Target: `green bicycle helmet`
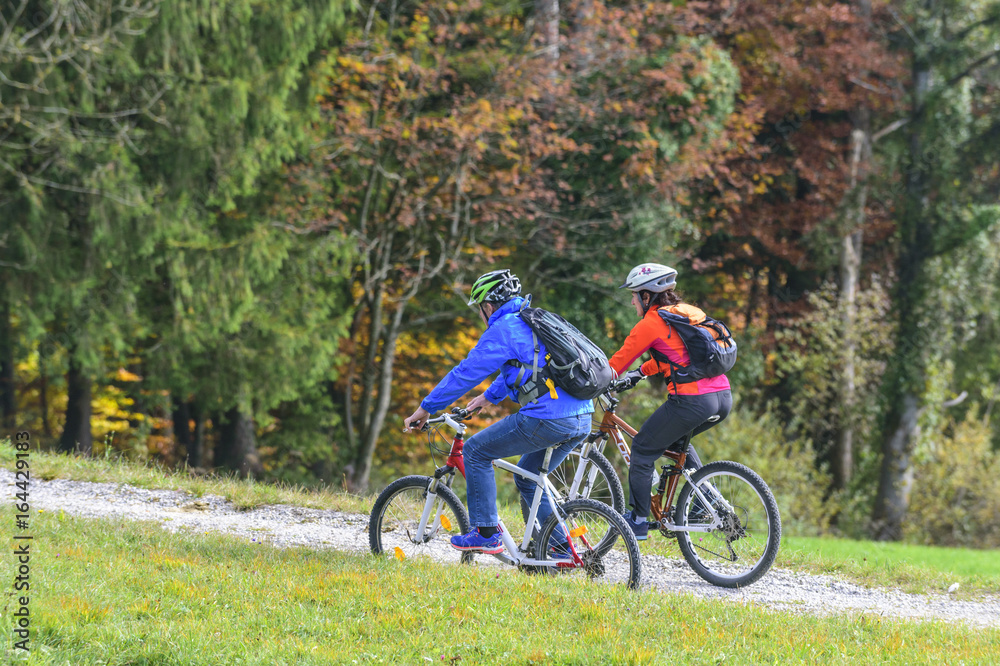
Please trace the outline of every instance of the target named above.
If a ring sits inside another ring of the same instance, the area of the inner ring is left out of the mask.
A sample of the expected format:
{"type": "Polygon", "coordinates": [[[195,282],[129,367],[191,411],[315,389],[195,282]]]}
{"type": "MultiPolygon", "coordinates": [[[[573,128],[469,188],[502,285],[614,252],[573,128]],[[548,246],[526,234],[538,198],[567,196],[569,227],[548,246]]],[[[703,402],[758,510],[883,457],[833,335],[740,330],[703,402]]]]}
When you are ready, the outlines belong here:
{"type": "Polygon", "coordinates": [[[472,286],[470,299],[468,303],[469,307],[487,303],[503,304],[521,292],[520,280],[507,269],[503,269],[484,274],[477,279],[472,286]]]}

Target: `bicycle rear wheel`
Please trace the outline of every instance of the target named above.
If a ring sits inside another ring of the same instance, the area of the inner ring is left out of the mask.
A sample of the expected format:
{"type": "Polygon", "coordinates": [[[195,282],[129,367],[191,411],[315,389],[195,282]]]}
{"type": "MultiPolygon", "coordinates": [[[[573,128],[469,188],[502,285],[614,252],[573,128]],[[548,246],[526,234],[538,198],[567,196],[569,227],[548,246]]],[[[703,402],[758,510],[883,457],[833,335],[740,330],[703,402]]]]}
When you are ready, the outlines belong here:
{"type": "Polygon", "coordinates": [[[730,461],[717,461],[704,466],[692,475],[691,482],[684,487],[678,498],[674,521],[679,526],[710,525],[713,519],[694,490],[695,485],[710,501],[712,508],[723,524],[709,532],[676,532],[679,547],[684,557],[697,574],[713,585],[731,588],[749,586],[766,573],[772,565],[779,549],[781,532],[780,518],[776,502],[765,482],[747,466],[730,461]]]}
{"type": "Polygon", "coordinates": [[[442,483],[438,483],[435,494],[428,491],[433,478],[413,475],[397,479],[382,492],[374,503],[369,522],[369,536],[370,548],[374,554],[386,553],[401,560],[412,557],[426,556],[439,561],[459,560],[463,563],[472,562],[473,554],[456,550],[450,546],[450,536],[468,533],[471,529],[466,509],[452,490],[442,483]],[[420,525],[422,517],[425,522],[424,531],[420,534],[420,525]]]}
{"type": "Polygon", "coordinates": [[[625,585],[633,589],[638,587],[641,577],[641,563],[639,547],[634,535],[621,515],[609,506],[591,499],[578,499],[561,504],[559,509],[570,532],[569,541],[563,532],[556,515],[551,515],[542,527],[535,541],[535,552],[538,560],[555,560],[563,562],[567,566],[545,567],[548,571],[625,585]],[[583,566],[574,566],[574,559],[569,545],[570,540],[583,566]]]}
{"type": "MultiPolygon", "coordinates": [[[[624,512],[625,503],[622,486],[611,462],[601,453],[592,449],[586,458],[582,457],[580,449],[574,449],[560,465],[549,473],[548,478],[562,497],[563,502],[581,498],[593,499],[610,506],[620,513],[624,512]],[[582,465],[582,473],[577,473],[582,465]]],[[[523,520],[527,522],[530,506],[521,497],[520,506],[523,520]]]]}
{"type": "Polygon", "coordinates": [[[596,450],[591,450],[586,458],[581,457],[581,449],[574,449],[563,463],[549,474],[549,479],[562,494],[567,501],[583,498],[593,499],[608,505],[620,513],[624,513],[625,501],[622,485],[612,464],[603,454],[596,450]],[[583,469],[579,482],[575,483],[581,465],[583,469]]]}

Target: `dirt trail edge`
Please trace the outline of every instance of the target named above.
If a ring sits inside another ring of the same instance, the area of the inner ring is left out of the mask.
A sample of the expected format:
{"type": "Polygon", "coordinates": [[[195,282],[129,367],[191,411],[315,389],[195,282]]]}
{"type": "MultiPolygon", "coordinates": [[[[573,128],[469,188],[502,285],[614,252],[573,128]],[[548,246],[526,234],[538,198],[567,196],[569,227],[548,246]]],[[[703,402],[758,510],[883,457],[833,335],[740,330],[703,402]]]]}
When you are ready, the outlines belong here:
{"type": "MultiPolygon", "coordinates": [[[[49,511],[62,511],[75,516],[153,521],[171,531],[220,532],[281,547],[331,548],[362,553],[368,551],[367,516],[283,505],[270,505],[243,512],[221,497],[208,495],[198,498],[182,491],[148,490],[122,484],[85,482],[59,479],[49,481],[31,480],[32,507],[49,511]]],[[[988,595],[977,601],[957,600],[946,594],[915,595],[892,590],[866,588],[826,575],[812,575],[773,568],[762,580],[743,590],[730,590],[711,586],[695,575],[684,561],[644,554],[643,584],[658,589],[680,590],[702,598],[717,598],[782,610],[819,615],[862,613],[891,618],[964,622],[975,626],[1000,627],[1000,595],[988,595]]],[[[0,468],[0,483],[7,497],[13,495],[14,474],[0,468]]]]}

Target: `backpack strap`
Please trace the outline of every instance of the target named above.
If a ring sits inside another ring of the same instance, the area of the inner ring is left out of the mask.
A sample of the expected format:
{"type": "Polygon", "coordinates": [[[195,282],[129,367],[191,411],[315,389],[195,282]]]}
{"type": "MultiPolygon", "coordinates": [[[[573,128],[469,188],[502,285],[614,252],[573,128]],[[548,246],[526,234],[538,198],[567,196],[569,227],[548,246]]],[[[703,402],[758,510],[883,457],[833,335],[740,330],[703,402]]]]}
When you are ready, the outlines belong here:
{"type": "Polygon", "coordinates": [[[528,365],[516,360],[510,360],[506,362],[520,369],[515,380],[515,388],[517,388],[521,404],[538,402],[539,397],[550,390],[545,381],[540,381],[538,360],[540,351],[540,345],[536,333],[532,329],[533,361],[531,367],[531,375],[522,385],[521,382],[526,373],[528,365]]]}
{"type": "MultiPolygon", "coordinates": [[[[554,382],[544,368],[539,368],[540,340],[532,327],[532,335],[533,357],[530,377],[521,385],[522,380],[527,373],[527,364],[512,359],[505,362],[520,369],[514,383],[517,390],[520,404],[534,403],[547,392],[553,400],[558,398],[554,382]]],[[[519,311],[519,315],[531,305],[531,295],[529,294],[523,297],[523,302],[519,311]]]]}
{"type": "Polygon", "coordinates": [[[669,365],[671,369],[669,376],[665,377],[667,383],[673,382],[675,393],[678,391],[676,377],[674,376],[675,370],[685,367],[674,362],[665,354],[656,349],[650,348],[649,351],[654,360],[660,363],[665,363],[669,365]]]}

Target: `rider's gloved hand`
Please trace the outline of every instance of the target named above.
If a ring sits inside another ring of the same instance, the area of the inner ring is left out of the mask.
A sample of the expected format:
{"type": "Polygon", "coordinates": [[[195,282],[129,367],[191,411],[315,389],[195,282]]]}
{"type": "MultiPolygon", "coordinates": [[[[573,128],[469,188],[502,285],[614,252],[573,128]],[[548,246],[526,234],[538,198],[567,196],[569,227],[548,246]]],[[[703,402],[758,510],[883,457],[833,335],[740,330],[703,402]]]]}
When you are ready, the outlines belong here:
{"type": "Polygon", "coordinates": [[[617,382],[617,390],[622,391],[627,390],[632,388],[645,378],[645,375],[638,369],[636,369],[625,373],[617,382]]]}

